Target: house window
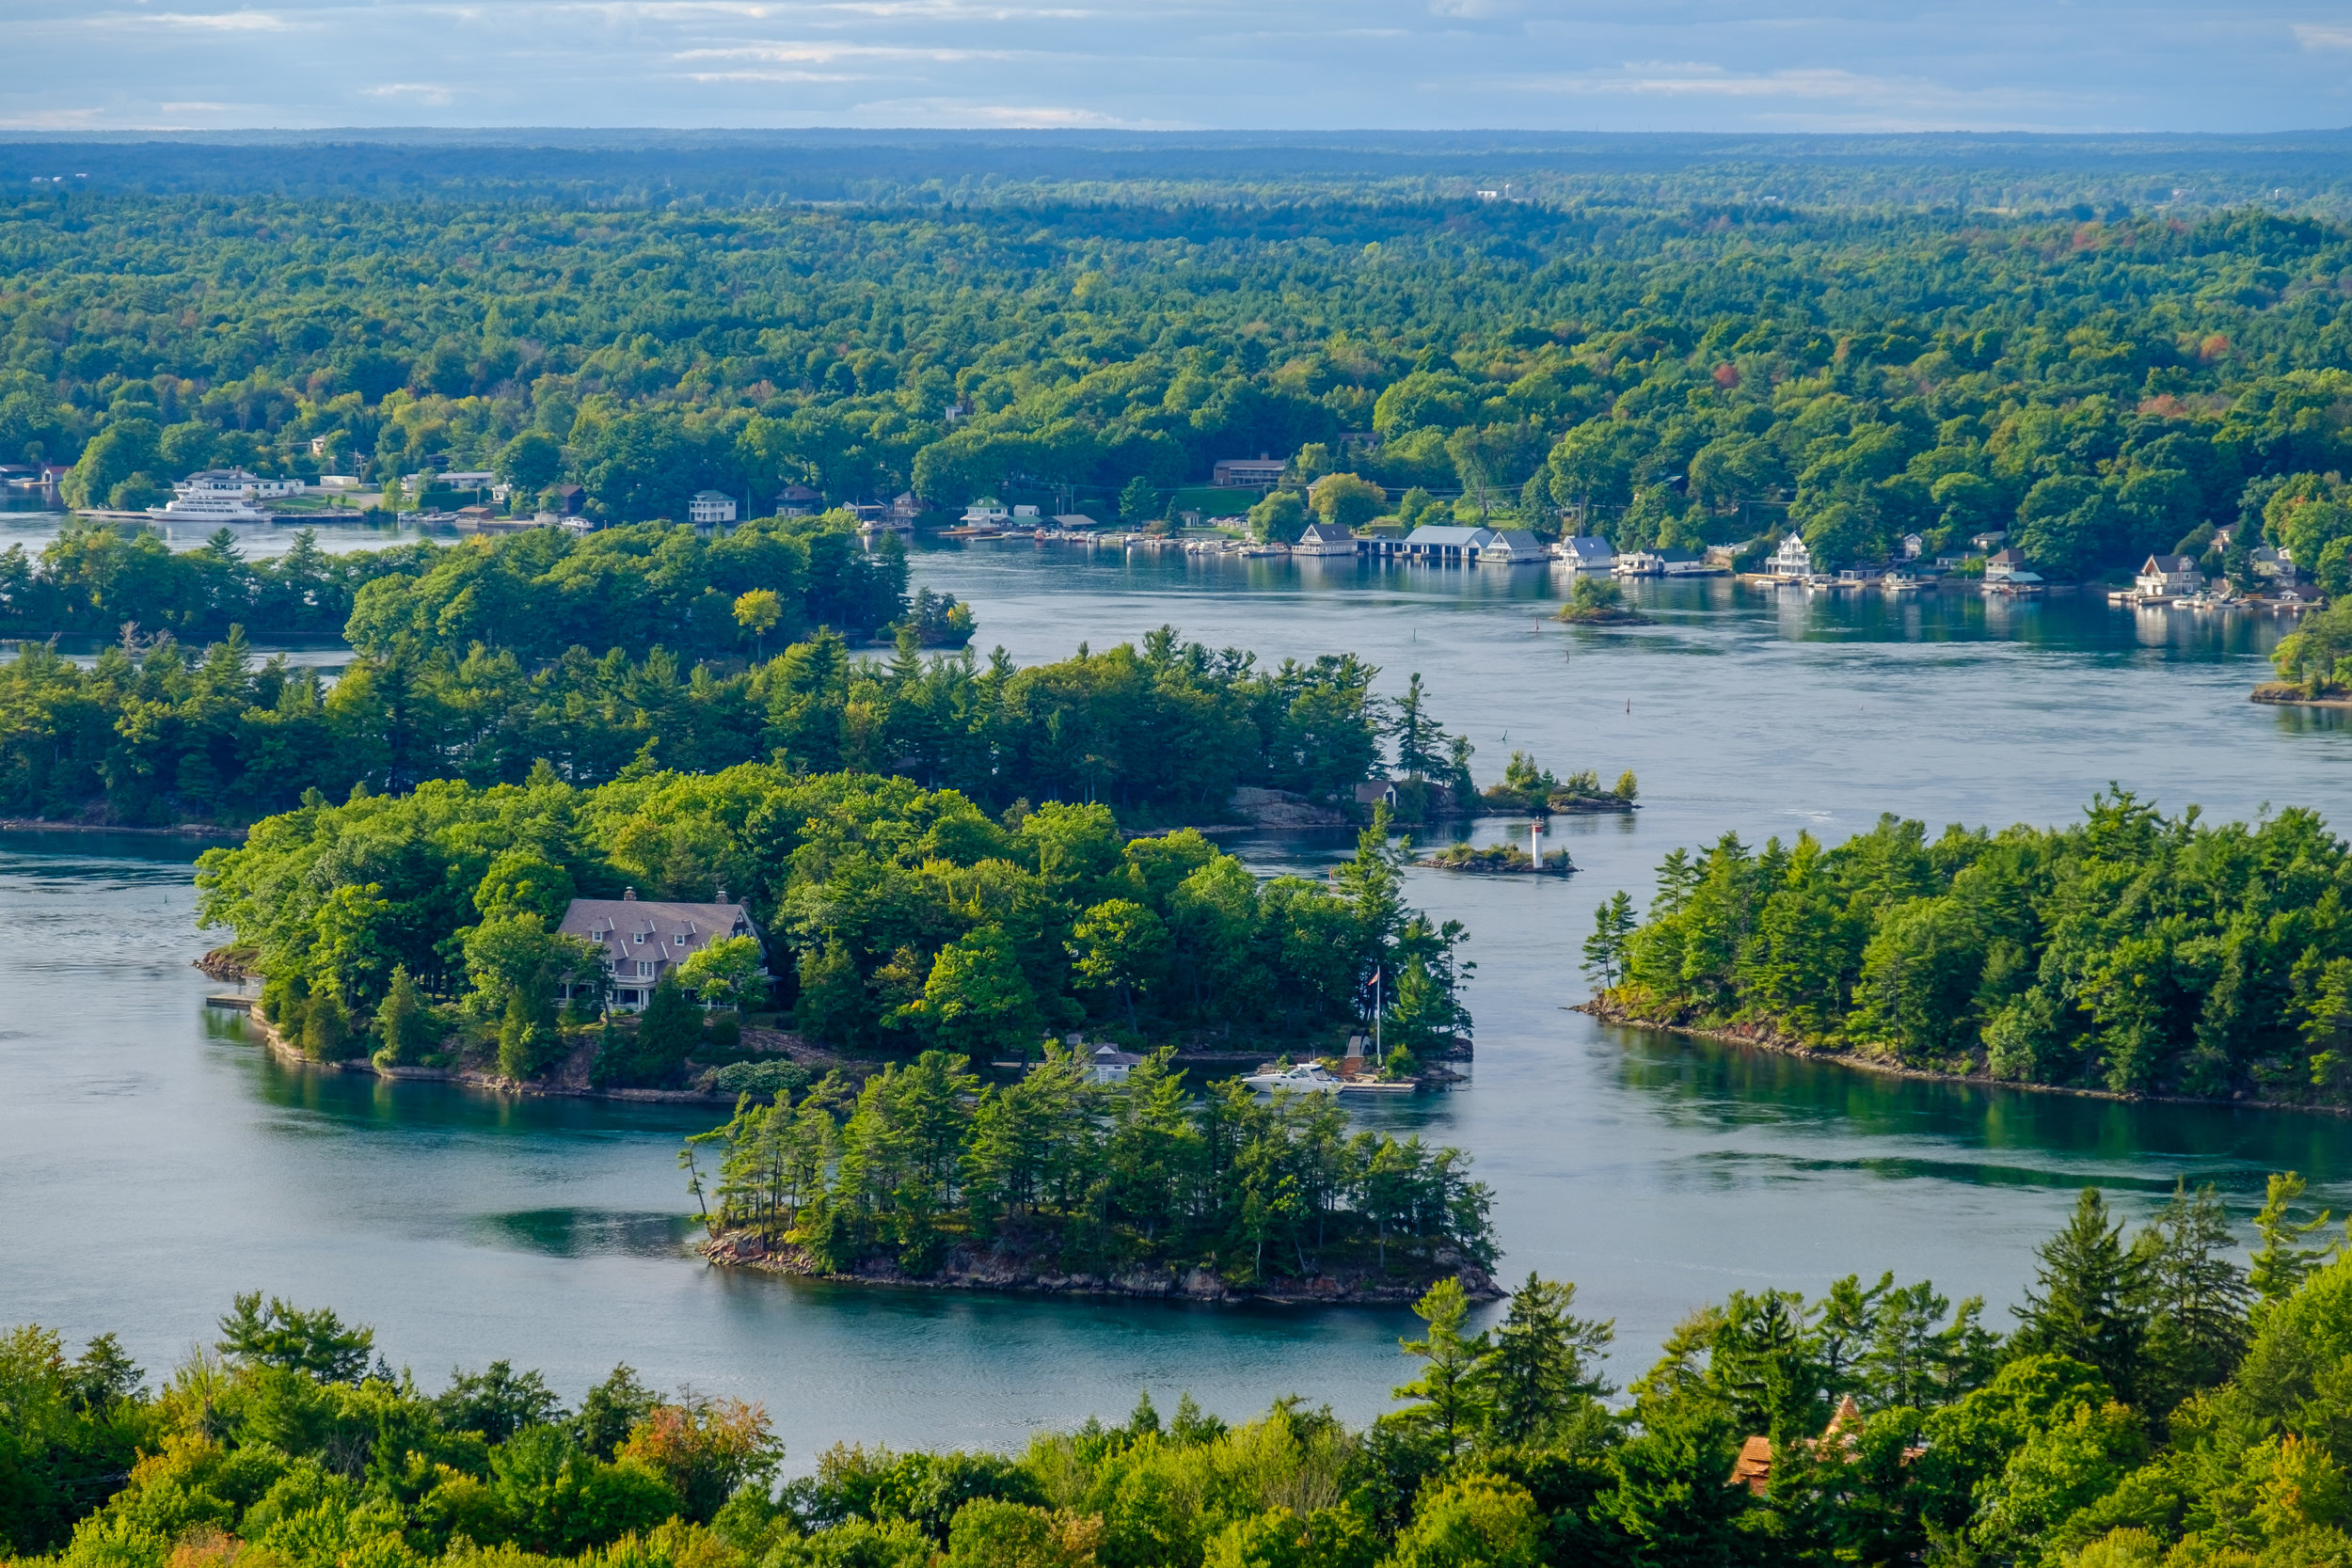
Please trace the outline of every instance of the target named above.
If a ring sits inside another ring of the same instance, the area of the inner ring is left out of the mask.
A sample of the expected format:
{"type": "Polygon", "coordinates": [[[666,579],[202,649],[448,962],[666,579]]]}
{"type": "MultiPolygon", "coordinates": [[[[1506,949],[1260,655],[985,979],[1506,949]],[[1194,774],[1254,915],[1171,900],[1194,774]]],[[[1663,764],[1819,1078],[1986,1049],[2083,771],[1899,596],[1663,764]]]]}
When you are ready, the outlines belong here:
{"type": "Polygon", "coordinates": [[[688,944],[688,937],[682,933],[674,937],[674,945],[682,948],[688,944]]]}
{"type": "Polygon", "coordinates": [[[642,977],[649,977],[654,974],[655,965],[649,961],[639,961],[636,966],[638,975],[642,977]]]}
{"type": "Polygon", "coordinates": [[[640,999],[639,992],[634,990],[623,990],[618,992],[617,999],[623,1005],[636,1005],[640,999]]]}
{"type": "Polygon", "coordinates": [[[643,944],[644,938],[644,932],[635,933],[634,940],[637,944],[643,944]]]}

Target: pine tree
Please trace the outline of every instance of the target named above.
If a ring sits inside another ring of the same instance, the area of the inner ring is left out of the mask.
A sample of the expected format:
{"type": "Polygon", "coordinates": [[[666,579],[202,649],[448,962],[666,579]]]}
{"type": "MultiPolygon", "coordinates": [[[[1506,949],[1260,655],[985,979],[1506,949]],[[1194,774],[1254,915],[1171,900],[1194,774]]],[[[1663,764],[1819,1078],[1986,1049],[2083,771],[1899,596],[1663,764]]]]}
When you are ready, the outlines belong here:
{"type": "Polygon", "coordinates": [[[338,997],[328,990],[311,998],[304,1013],[301,1039],[303,1052],[315,1061],[339,1061],[345,1055],[351,1037],[348,1015],[338,997]]]}
{"type": "Polygon", "coordinates": [[[419,995],[405,966],[396,966],[385,998],[376,1012],[375,1032],[381,1045],[374,1059],[386,1066],[412,1065],[437,1041],[439,1030],[419,995]]]}
{"type": "Polygon", "coordinates": [[[1623,976],[1627,943],[1637,924],[1629,895],[1621,889],[1596,910],[1596,932],[1583,942],[1583,974],[1600,990],[1612,990],[1623,976]]]}
{"type": "Polygon", "coordinates": [[[2099,1190],[2086,1187],[2067,1226],[2039,1250],[2036,1288],[2028,1292],[2012,1342],[2019,1351],[2064,1354],[2098,1369],[2122,1402],[2137,1402],[2147,1323],[2140,1309],[2142,1263],[2122,1242],[2122,1225],[2112,1221],[2099,1190]]]}
{"type": "Polygon", "coordinates": [[[1390,728],[1396,749],[1396,769],[1406,779],[1421,779],[1442,763],[1438,749],[1445,736],[1435,720],[1429,716],[1421,673],[1415,673],[1409,677],[1407,692],[1395,703],[1395,717],[1390,728]]]}
{"type": "Polygon", "coordinates": [[[1613,1339],[1613,1323],[1576,1318],[1571,1312],[1576,1288],[1573,1283],[1546,1281],[1533,1274],[1513,1296],[1508,1314],[1494,1338],[1494,1348],[1481,1368],[1492,1411],[1489,1427],[1496,1441],[1506,1444],[1542,1443],[1578,1408],[1613,1391],[1587,1363],[1613,1339]]]}
{"type": "Polygon", "coordinates": [[[2234,1369],[2246,1347],[2251,1291],[2246,1273],[2227,1256],[2236,1245],[2229,1221],[2211,1184],[2191,1195],[2182,1180],[2165,1210],[2136,1240],[2148,1322],[2146,1394],[2153,1405],[2167,1409],[2195,1390],[2219,1386],[2234,1369]]]}
{"type": "Polygon", "coordinates": [[[1425,1361],[1420,1378],[1392,1391],[1396,1399],[1415,1402],[1409,1408],[1380,1418],[1384,1423],[1410,1432],[1438,1446],[1450,1459],[1473,1439],[1486,1422],[1488,1411],[1479,1369],[1490,1347],[1486,1334],[1464,1335],[1469,1304],[1458,1278],[1447,1277],[1433,1284],[1412,1308],[1428,1325],[1425,1338],[1399,1341],[1404,1351],[1425,1361]]]}
{"type": "Polygon", "coordinates": [[[2265,1309],[2288,1298],[2313,1268],[2339,1251],[2340,1247],[2308,1247],[2298,1244],[2304,1237],[2328,1225],[2331,1215],[2328,1210],[2304,1222],[2290,1218],[2290,1207],[2302,1196],[2306,1184],[2296,1171],[2271,1174],[2267,1183],[2265,1203],[2254,1221],[2263,1244],[2252,1257],[2249,1281],[2265,1309]]]}
{"type": "Polygon", "coordinates": [[[701,1039],[702,1024],[700,1014],[673,977],[665,974],[657,984],[638,1024],[634,1069],[641,1084],[663,1083],[679,1069],[701,1039]]]}

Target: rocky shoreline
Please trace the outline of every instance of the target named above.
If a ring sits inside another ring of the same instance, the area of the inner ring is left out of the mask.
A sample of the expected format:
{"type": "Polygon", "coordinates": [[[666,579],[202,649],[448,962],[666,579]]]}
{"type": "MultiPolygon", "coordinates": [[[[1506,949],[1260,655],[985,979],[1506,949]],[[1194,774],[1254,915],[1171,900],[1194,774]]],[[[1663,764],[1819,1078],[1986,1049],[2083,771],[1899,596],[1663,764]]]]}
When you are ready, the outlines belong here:
{"type": "Polygon", "coordinates": [[[1645,1017],[1597,996],[1565,1009],[1588,1014],[1603,1022],[1718,1041],[1893,1077],[2132,1103],[2181,1104],[2270,1111],[2292,1111],[2341,1117],[2352,1117],[2352,1108],[2265,1100],[2250,1096],[2215,1097],[2127,1094],[2110,1090],[1998,1078],[1985,1071],[1960,1073],[1923,1069],[1850,1052],[1816,1049],[1763,1024],[1706,1027],[1645,1017]]]}
{"type": "Polygon", "coordinates": [[[1440,1277],[1456,1277],[1471,1302],[1498,1301],[1503,1294],[1487,1273],[1449,1246],[1438,1249],[1421,1276],[1400,1279],[1353,1273],[1318,1275],[1278,1290],[1233,1288],[1207,1267],[1143,1266],[1118,1275],[1063,1274],[1023,1256],[969,1242],[947,1250],[936,1274],[910,1276],[887,1260],[876,1260],[845,1274],[821,1270],[798,1247],[771,1244],[755,1231],[735,1230],[710,1238],[696,1248],[712,1266],[741,1268],[822,1282],[940,1291],[989,1291],[1069,1297],[1153,1300],[1224,1305],[1256,1302],[1293,1306],[1408,1307],[1440,1277]]]}
{"type": "Polygon", "coordinates": [[[256,1010],[246,1013],[247,1024],[272,1056],[284,1065],[319,1072],[359,1073],[392,1082],[441,1082],[487,1092],[526,1097],[589,1099],[642,1103],[684,1104],[733,1107],[737,1096],[698,1091],[616,1087],[600,1089],[587,1083],[587,1070],[595,1050],[594,1041],[584,1042],[547,1081],[519,1081],[495,1073],[462,1069],[379,1066],[365,1056],[329,1062],[313,1058],[287,1040],[256,1010]]]}

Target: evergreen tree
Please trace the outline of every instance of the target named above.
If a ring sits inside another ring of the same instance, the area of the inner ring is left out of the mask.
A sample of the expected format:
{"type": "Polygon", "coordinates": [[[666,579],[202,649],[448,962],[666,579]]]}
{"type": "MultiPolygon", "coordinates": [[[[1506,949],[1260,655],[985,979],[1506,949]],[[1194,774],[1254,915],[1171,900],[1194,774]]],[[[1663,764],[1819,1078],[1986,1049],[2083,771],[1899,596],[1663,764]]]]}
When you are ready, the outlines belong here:
{"type": "Polygon", "coordinates": [[[421,1000],[405,965],[396,966],[384,1000],[376,1009],[375,1032],[380,1044],[374,1060],[385,1066],[414,1065],[437,1040],[440,1030],[421,1000]]]}
{"type": "Polygon", "coordinates": [[[548,1066],[561,1045],[561,1035],[556,1026],[551,1007],[542,999],[533,999],[523,987],[510,989],[499,1036],[498,1065],[502,1075],[519,1082],[535,1077],[548,1066]]]}
{"type": "Polygon", "coordinates": [[[1627,942],[1638,925],[1629,894],[1621,889],[1596,910],[1595,933],[1583,942],[1583,973],[1598,990],[1613,989],[1623,975],[1627,942]]]}
{"type": "Polygon", "coordinates": [[[673,975],[665,974],[657,984],[638,1022],[633,1068],[638,1082],[648,1085],[666,1083],[677,1073],[702,1037],[702,1017],[673,975]]]}
{"type": "Polygon", "coordinates": [[[2135,1249],[2143,1285],[2143,1307],[2148,1321],[2146,1397],[2153,1408],[2169,1408],[2191,1392],[2218,1386],[2233,1372],[2246,1346],[2249,1307],[2253,1296],[2246,1273],[2228,1257],[2236,1241],[2214,1188],[2206,1184],[2191,1195],[2181,1180],[2165,1210],[2136,1240],[2135,1249]]]}
{"type": "Polygon", "coordinates": [[[1157,515],[1160,507],[1159,493],[1145,475],[1138,474],[1130,480],[1119,495],[1117,505],[1122,520],[1132,523],[1141,522],[1157,515]]]}
{"type": "Polygon", "coordinates": [[[2300,1221],[2291,1218],[2291,1209],[2307,1186],[2297,1172],[2273,1173],[2267,1181],[2265,1203],[2254,1221],[2262,1244],[2252,1257],[2249,1281],[2264,1307],[2273,1307],[2289,1297],[2312,1270],[2339,1251],[2340,1247],[2309,1247],[2299,1244],[2303,1238],[2329,1224],[2330,1212],[2324,1210],[2312,1219],[2300,1221]]]}
{"type": "Polygon", "coordinates": [[[2142,1307],[2142,1260],[2122,1243],[2122,1222],[2113,1222],[2099,1190],[2086,1187],[2067,1226],[2040,1249],[2035,1289],[2028,1291],[2025,1307],[2015,1310],[2022,1323],[2011,1342],[2021,1352],[2063,1354],[2099,1369],[2120,1399],[2132,1403],[2138,1395],[2147,1326],[2142,1307]]]}
{"type": "Polygon", "coordinates": [[[1506,1444],[1536,1444],[1549,1439],[1572,1413],[1613,1391],[1590,1363],[1613,1339],[1613,1323],[1575,1317],[1572,1312],[1576,1288],[1572,1282],[1545,1281],[1534,1274],[1513,1296],[1506,1319],[1495,1334],[1492,1351],[1480,1369],[1491,1406],[1490,1432],[1496,1441],[1506,1444]]]}
{"type": "Polygon", "coordinates": [[[1420,779],[1441,767],[1443,759],[1438,749],[1446,738],[1437,721],[1428,713],[1422,675],[1417,672],[1410,675],[1406,692],[1395,702],[1390,732],[1395,747],[1395,769],[1406,779],[1420,779]]]}
{"type": "Polygon", "coordinates": [[[1488,1420],[1489,1406],[1479,1367],[1490,1349],[1486,1334],[1464,1335],[1469,1304],[1458,1278],[1447,1277],[1433,1284],[1412,1308],[1428,1325],[1423,1338],[1399,1340],[1403,1350],[1425,1362],[1419,1378],[1392,1391],[1396,1399],[1414,1402],[1407,1409],[1382,1417],[1382,1422],[1408,1433],[1439,1449],[1450,1459],[1470,1444],[1488,1420]]]}
{"type": "Polygon", "coordinates": [[[330,990],[310,998],[305,1009],[300,1039],[304,1053],[318,1061],[340,1061],[347,1053],[352,1037],[348,1015],[338,997],[330,990]]]}

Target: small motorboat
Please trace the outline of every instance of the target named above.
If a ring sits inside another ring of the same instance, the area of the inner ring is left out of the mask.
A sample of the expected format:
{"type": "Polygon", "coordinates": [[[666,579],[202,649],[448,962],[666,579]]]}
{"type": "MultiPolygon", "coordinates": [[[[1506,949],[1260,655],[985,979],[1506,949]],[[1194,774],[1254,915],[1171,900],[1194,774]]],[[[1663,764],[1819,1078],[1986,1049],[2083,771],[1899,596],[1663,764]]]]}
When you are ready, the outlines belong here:
{"type": "Polygon", "coordinates": [[[1338,1092],[1344,1094],[1409,1094],[1417,1092],[1421,1085],[1416,1080],[1404,1080],[1345,1079],[1337,1082],[1338,1092]]]}

